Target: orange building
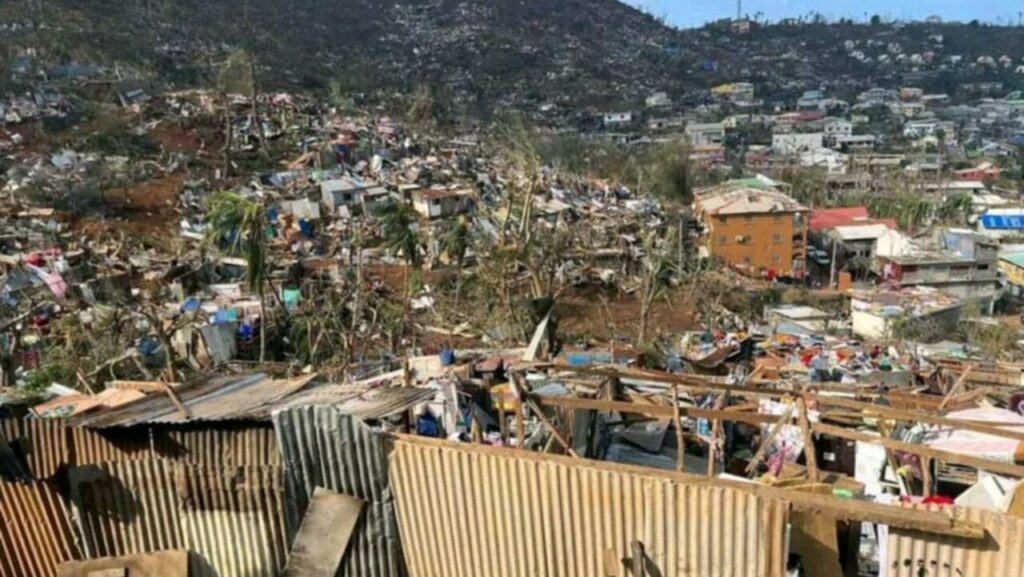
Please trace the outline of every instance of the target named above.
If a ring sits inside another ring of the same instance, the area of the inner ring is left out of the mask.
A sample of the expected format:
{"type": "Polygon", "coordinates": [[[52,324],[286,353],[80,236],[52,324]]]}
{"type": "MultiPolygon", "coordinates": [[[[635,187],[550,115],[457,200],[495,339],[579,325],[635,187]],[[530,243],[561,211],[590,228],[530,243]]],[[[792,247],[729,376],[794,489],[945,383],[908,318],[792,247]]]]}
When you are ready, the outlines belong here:
{"type": "Polygon", "coordinates": [[[737,181],[698,193],[695,203],[696,214],[704,225],[707,254],[747,274],[800,278],[805,275],[809,210],[780,191],[755,181],[737,181]]]}

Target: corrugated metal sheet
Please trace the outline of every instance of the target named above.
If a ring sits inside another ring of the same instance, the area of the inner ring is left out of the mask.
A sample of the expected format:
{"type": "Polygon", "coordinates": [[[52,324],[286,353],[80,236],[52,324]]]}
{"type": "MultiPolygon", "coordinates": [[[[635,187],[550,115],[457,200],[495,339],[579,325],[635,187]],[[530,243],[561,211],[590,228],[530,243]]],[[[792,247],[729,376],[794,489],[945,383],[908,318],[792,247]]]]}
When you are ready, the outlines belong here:
{"type": "Polygon", "coordinates": [[[69,427],[71,432],[73,464],[77,466],[82,466],[113,462],[120,462],[152,458],[153,454],[149,431],[143,428],[106,431],[86,429],[79,427],[69,427]]]}
{"type": "Polygon", "coordinates": [[[987,539],[981,543],[957,538],[890,528],[887,544],[885,565],[880,572],[880,577],[981,577],[1024,576],[1024,519],[984,510],[955,507],[952,516],[959,520],[979,523],[988,533],[987,539]]]}
{"type": "Polygon", "coordinates": [[[282,408],[296,407],[310,405],[332,405],[341,412],[364,420],[384,418],[410,409],[421,403],[430,401],[437,395],[437,391],[430,389],[407,387],[385,387],[369,388],[344,385],[325,385],[305,390],[290,398],[282,408]]]}
{"type": "Polygon", "coordinates": [[[82,541],[83,552],[88,557],[119,556],[182,548],[183,542],[179,525],[179,510],[171,461],[148,459],[71,468],[69,473],[71,500],[82,541]]]}
{"type": "Polygon", "coordinates": [[[339,575],[358,577],[383,577],[404,575],[405,571],[391,491],[388,480],[385,440],[359,420],[332,406],[306,406],[279,411],[273,414],[273,422],[284,461],[289,535],[289,544],[293,541],[315,488],[320,487],[359,498],[366,502],[366,508],[357,528],[339,575]]]}
{"type": "Polygon", "coordinates": [[[0,577],[49,577],[53,575],[58,564],[73,559],[76,552],[67,512],[54,484],[49,481],[36,481],[28,483],[11,483],[0,480],[0,577]]]}
{"type": "Polygon", "coordinates": [[[618,564],[632,556],[631,543],[641,541],[649,561],[659,569],[647,574],[694,577],[780,577],[784,570],[784,539],[789,507],[785,502],[758,496],[736,488],[686,481],[687,476],[646,471],[635,468],[492,448],[404,438],[396,442],[390,463],[405,553],[412,577],[474,576],[583,576],[604,577],[606,561],[618,564]]]}
{"type": "Polygon", "coordinates": [[[72,424],[91,428],[126,427],[145,424],[179,424],[208,421],[267,419],[272,408],[307,385],[316,375],[308,375],[293,379],[281,380],[271,379],[261,373],[236,377],[220,377],[198,384],[185,386],[177,390],[177,396],[188,411],[188,417],[183,416],[169,396],[161,394],[152,394],[142,399],[110,410],[82,415],[71,420],[72,424]]]}
{"type": "Polygon", "coordinates": [[[206,427],[199,429],[160,429],[153,432],[156,449],[161,457],[174,459],[185,463],[233,466],[258,465],[281,465],[281,458],[273,428],[268,424],[259,423],[251,426],[235,427],[206,427]]]}
{"type": "Polygon", "coordinates": [[[284,516],[282,474],[280,467],[233,467],[178,465],[177,470],[178,493],[181,500],[181,524],[184,543],[196,554],[191,573],[192,577],[276,577],[284,567],[287,557],[287,535],[284,516]]]}
{"type": "Polygon", "coordinates": [[[35,479],[47,479],[53,477],[61,466],[69,462],[69,450],[68,433],[62,422],[36,419],[0,419],[0,437],[25,456],[29,470],[35,479]]]}
{"type": "Polygon", "coordinates": [[[147,459],[71,468],[70,473],[71,491],[75,517],[87,557],[121,556],[175,549],[189,549],[196,552],[190,574],[196,577],[275,577],[284,566],[287,553],[287,534],[284,513],[284,494],[282,472],[279,466],[236,467],[215,465],[189,465],[162,459],[147,459]]]}

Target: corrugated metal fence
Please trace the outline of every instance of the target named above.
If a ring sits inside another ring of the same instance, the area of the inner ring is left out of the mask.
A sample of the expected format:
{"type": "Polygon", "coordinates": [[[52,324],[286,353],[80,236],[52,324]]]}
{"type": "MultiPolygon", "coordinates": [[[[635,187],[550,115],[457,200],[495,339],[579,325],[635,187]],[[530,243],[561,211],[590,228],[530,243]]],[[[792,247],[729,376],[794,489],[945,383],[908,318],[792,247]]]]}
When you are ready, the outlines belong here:
{"type": "Polygon", "coordinates": [[[88,557],[118,556],[174,549],[191,549],[195,554],[190,574],[196,577],[275,577],[284,567],[287,551],[285,523],[282,515],[284,494],[281,469],[277,466],[249,466],[191,465],[158,459],[149,459],[80,467],[71,470],[71,496],[76,520],[82,536],[84,551],[88,557]]]}
{"type": "Polygon", "coordinates": [[[976,509],[954,508],[953,515],[955,519],[979,523],[988,534],[986,539],[980,542],[938,535],[895,529],[890,529],[886,549],[886,558],[879,577],[995,577],[1024,576],[1024,520],[999,513],[976,509]]]}
{"type": "Polygon", "coordinates": [[[389,484],[385,440],[358,419],[332,406],[305,406],[276,412],[272,417],[285,467],[287,516],[291,543],[315,488],[320,487],[356,497],[366,502],[364,512],[342,564],[340,575],[348,577],[389,577],[405,575],[392,494],[389,484]]]}
{"type": "Polygon", "coordinates": [[[76,553],[68,514],[54,484],[48,481],[34,481],[26,483],[14,483],[0,480],[0,575],[15,577],[51,577],[59,563],[73,559],[76,553]]]}
{"type": "Polygon", "coordinates": [[[396,442],[391,458],[391,473],[396,495],[404,548],[412,577],[469,577],[608,576],[608,564],[618,565],[618,574],[627,574],[621,565],[632,556],[631,543],[642,542],[647,560],[658,568],[647,573],[653,575],[697,577],[780,577],[784,573],[785,531],[789,511],[786,503],[739,490],[702,483],[687,483],[683,477],[600,463],[573,461],[564,458],[483,447],[404,439],[396,442]]]}

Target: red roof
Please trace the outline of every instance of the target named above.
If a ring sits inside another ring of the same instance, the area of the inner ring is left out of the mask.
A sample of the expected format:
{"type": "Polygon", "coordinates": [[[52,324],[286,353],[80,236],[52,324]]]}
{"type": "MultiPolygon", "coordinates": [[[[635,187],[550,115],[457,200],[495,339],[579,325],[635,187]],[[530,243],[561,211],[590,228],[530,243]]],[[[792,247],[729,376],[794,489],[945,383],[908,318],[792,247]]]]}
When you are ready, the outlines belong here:
{"type": "Polygon", "coordinates": [[[866,206],[851,207],[818,209],[812,211],[809,226],[810,232],[819,232],[841,226],[860,224],[884,224],[890,228],[897,228],[896,219],[871,219],[866,206]]]}

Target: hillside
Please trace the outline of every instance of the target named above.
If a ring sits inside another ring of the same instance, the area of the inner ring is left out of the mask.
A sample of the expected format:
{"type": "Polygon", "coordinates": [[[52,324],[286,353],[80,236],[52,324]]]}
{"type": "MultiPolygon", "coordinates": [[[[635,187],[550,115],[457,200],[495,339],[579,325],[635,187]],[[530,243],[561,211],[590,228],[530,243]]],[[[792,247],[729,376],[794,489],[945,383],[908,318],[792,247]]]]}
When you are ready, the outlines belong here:
{"type": "Polygon", "coordinates": [[[614,0],[534,0],[515,2],[436,0],[218,0],[127,0],[113,3],[100,0],[48,0],[44,11],[12,6],[0,8],[0,21],[32,21],[36,28],[11,35],[11,48],[34,46],[51,62],[121,63],[181,85],[200,81],[208,68],[208,61],[229,46],[249,48],[258,54],[267,84],[323,86],[332,80],[354,90],[396,89],[409,90],[422,83],[459,93],[462,100],[492,104],[508,100],[565,98],[596,103],[619,100],[624,92],[644,93],[636,84],[669,88],[680,83],[674,77],[675,58],[665,58],[678,33],[644,14],[614,0]]]}
{"type": "Polygon", "coordinates": [[[349,92],[408,91],[427,85],[450,109],[473,113],[554,103],[569,111],[589,107],[635,106],[654,90],[668,91],[676,101],[699,102],[705,88],[720,82],[746,80],[757,82],[760,96],[791,95],[805,89],[823,87],[845,97],[871,85],[923,84],[937,90],[974,80],[1000,80],[1012,87],[1021,85],[1024,75],[1013,71],[1024,56],[1024,28],[960,24],[867,24],[806,22],[754,26],[749,34],[735,35],[725,22],[691,30],[676,30],[616,0],[134,0],[35,0],[0,5],[0,57],[7,62],[33,48],[39,66],[72,63],[117,68],[122,73],[154,76],[173,87],[200,85],[209,79],[210,64],[230,50],[243,47],[258,56],[264,86],[322,88],[333,82],[349,92]],[[972,65],[981,56],[1011,57],[1014,67],[986,68],[972,65]],[[906,56],[928,55],[928,63],[911,63],[906,56]],[[962,65],[949,65],[951,55],[960,56],[962,65]]]}

